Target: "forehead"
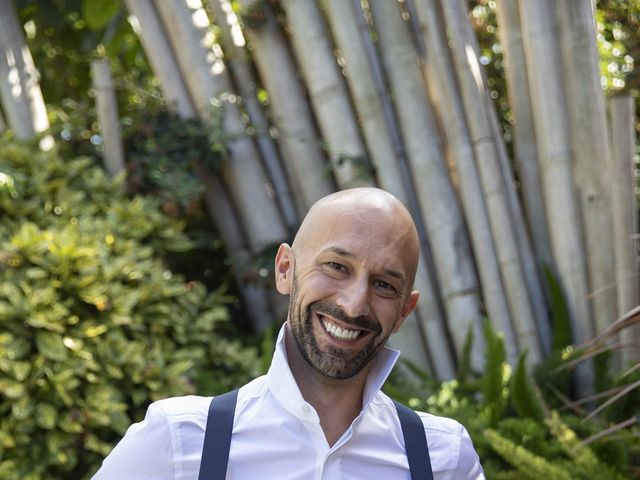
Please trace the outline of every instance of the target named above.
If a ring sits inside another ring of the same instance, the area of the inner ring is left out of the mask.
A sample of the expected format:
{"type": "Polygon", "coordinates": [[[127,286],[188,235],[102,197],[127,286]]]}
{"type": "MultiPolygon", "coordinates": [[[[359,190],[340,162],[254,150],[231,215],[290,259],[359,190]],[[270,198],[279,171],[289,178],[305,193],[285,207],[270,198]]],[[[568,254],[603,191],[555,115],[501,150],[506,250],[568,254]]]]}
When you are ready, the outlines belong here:
{"type": "Polygon", "coordinates": [[[354,206],[347,208],[326,208],[319,212],[315,212],[308,225],[299,246],[306,256],[314,257],[321,254],[339,254],[357,261],[366,261],[376,268],[412,269],[410,263],[415,260],[416,250],[412,222],[396,209],[354,206]]]}

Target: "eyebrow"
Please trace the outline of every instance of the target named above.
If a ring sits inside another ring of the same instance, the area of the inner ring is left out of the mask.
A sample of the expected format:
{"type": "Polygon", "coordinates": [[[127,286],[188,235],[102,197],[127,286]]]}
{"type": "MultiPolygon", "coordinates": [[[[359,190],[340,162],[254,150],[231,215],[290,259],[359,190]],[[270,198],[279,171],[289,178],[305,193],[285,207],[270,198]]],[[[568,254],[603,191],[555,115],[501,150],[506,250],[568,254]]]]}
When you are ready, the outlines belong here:
{"type": "MultiPolygon", "coordinates": [[[[345,258],[352,259],[355,257],[352,253],[339,247],[335,246],[331,246],[325,250],[336,254],[345,258]]],[[[383,269],[384,273],[403,282],[405,281],[405,276],[400,272],[395,270],[389,269],[383,269]]]]}
{"type": "Polygon", "coordinates": [[[328,251],[336,254],[343,257],[350,258],[354,258],[354,256],[352,253],[341,248],[336,246],[332,246],[325,249],[328,251]]]}

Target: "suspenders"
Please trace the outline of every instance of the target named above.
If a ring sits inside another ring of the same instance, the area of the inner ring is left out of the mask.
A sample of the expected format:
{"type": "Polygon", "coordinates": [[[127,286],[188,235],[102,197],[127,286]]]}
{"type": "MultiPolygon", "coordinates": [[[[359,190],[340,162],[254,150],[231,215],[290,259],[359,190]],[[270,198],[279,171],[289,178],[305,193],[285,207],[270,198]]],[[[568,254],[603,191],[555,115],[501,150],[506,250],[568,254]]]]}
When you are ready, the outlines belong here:
{"type": "MultiPolygon", "coordinates": [[[[226,475],[233,422],[238,389],[215,397],[210,404],[205,433],[201,463],[199,473],[199,480],[224,480],[226,475]]],[[[422,420],[413,410],[399,403],[394,401],[402,428],[406,452],[411,473],[411,480],[433,480],[433,478],[427,441],[422,420]]]]}
{"type": "Polygon", "coordinates": [[[411,473],[412,480],[433,480],[433,476],[427,440],[423,423],[418,414],[413,410],[405,406],[394,400],[404,437],[406,453],[411,473]]]}
{"type": "Polygon", "coordinates": [[[226,475],[234,416],[238,390],[237,389],[215,397],[210,404],[208,414],[200,468],[199,471],[199,480],[224,480],[226,475]]]}

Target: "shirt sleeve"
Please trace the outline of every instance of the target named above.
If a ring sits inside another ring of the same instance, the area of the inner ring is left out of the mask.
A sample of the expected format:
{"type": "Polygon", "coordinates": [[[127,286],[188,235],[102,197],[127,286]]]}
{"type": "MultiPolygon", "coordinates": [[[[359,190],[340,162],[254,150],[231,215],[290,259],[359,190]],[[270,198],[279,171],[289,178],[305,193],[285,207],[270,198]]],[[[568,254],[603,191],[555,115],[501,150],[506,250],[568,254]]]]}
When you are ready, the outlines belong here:
{"type": "Polygon", "coordinates": [[[151,404],[143,421],[132,425],[121,440],[104,460],[102,466],[91,480],[175,480],[175,475],[173,457],[173,448],[170,430],[167,419],[161,408],[155,404],[151,404]]]}
{"type": "Polygon", "coordinates": [[[476,452],[471,439],[467,431],[463,426],[457,468],[451,478],[453,479],[476,480],[485,480],[485,476],[478,456],[476,452]]]}

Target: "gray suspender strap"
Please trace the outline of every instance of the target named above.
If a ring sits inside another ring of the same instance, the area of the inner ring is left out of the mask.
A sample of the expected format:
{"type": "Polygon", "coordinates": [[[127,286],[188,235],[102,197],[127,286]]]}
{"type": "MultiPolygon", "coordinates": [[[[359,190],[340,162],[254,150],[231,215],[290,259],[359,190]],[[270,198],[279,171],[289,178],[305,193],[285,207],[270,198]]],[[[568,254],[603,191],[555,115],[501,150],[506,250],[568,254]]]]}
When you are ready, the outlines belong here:
{"type": "MultiPolygon", "coordinates": [[[[225,394],[217,396],[212,400],[209,408],[198,480],[224,480],[226,475],[234,416],[238,390],[234,390],[225,394]]],[[[406,452],[411,473],[412,480],[433,480],[427,441],[422,420],[413,410],[399,403],[394,401],[403,432],[406,452]]]]}
{"type": "Polygon", "coordinates": [[[394,400],[401,426],[405,443],[405,448],[411,474],[411,480],[434,480],[430,459],[430,456],[424,426],[422,420],[416,412],[394,400]]]}
{"type": "Polygon", "coordinates": [[[198,479],[201,480],[225,480],[233,425],[238,389],[215,397],[210,404],[208,414],[198,479]]]}

